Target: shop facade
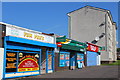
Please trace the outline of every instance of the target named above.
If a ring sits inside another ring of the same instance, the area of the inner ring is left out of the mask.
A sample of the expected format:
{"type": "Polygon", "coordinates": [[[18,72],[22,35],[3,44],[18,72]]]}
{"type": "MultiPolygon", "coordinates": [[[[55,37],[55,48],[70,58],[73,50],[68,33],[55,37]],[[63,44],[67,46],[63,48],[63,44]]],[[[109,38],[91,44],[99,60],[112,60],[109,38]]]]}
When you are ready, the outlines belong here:
{"type": "Polygon", "coordinates": [[[86,59],[87,63],[87,66],[96,66],[101,64],[100,51],[100,47],[96,45],[91,43],[87,43],[87,52],[86,53],[87,57],[87,61],[86,59]]]}
{"type": "Polygon", "coordinates": [[[2,73],[1,79],[8,78],[22,77],[27,76],[39,75],[41,74],[50,73],[54,72],[54,49],[56,46],[56,40],[54,36],[52,36],[46,35],[36,31],[34,31],[27,29],[19,27],[12,25],[6,24],[2,23],[4,24],[0,24],[1,29],[0,33],[2,33],[0,42],[2,42],[1,47],[2,50],[0,51],[3,53],[1,53],[3,57],[3,62],[5,63],[1,64],[1,65],[3,69],[1,69],[2,73]]]}
{"type": "Polygon", "coordinates": [[[84,61],[85,56],[84,58],[85,51],[86,45],[85,43],[84,43],[69,39],[64,36],[63,37],[59,37],[55,40],[57,41],[57,45],[58,53],[55,53],[55,70],[57,71],[66,69],[70,69],[73,70],[71,69],[82,68],[83,67],[85,62],[84,61]]]}

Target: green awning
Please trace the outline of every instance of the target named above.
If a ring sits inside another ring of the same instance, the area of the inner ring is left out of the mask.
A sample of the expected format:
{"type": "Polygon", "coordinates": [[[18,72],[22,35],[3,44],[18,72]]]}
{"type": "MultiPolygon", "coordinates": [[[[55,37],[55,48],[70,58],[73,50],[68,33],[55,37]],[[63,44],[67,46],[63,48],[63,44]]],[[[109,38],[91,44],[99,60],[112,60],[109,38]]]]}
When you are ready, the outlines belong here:
{"type": "Polygon", "coordinates": [[[81,47],[75,46],[74,46],[66,44],[62,44],[61,50],[62,49],[72,50],[84,52],[85,50],[86,49],[81,47]]]}
{"type": "Polygon", "coordinates": [[[58,37],[56,38],[56,42],[65,42],[66,40],[66,36],[62,36],[64,37],[58,37]]]}
{"type": "Polygon", "coordinates": [[[62,46],[61,49],[66,49],[71,50],[80,51],[84,52],[86,47],[88,46],[85,44],[85,43],[77,41],[70,39],[66,38],[66,36],[62,36],[64,37],[60,37],[56,38],[56,42],[61,42],[62,46]],[[69,42],[67,42],[68,39],[69,42]]]}

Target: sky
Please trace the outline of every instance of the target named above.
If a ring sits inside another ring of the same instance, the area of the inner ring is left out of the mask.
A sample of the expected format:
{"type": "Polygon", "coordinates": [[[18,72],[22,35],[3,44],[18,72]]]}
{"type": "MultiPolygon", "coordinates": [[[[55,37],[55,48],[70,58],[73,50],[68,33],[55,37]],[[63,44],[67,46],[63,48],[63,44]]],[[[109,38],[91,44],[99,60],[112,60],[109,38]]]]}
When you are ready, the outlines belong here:
{"type": "Polygon", "coordinates": [[[3,2],[2,5],[2,20],[3,22],[15,25],[26,28],[42,32],[47,33],[54,33],[60,35],[64,35],[68,36],[68,18],[67,13],[77,9],[83,7],[87,5],[97,7],[106,9],[111,11],[112,17],[113,17],[113,21],[117,23],[118,26],[118,3],[116,2],[3,2]]]}

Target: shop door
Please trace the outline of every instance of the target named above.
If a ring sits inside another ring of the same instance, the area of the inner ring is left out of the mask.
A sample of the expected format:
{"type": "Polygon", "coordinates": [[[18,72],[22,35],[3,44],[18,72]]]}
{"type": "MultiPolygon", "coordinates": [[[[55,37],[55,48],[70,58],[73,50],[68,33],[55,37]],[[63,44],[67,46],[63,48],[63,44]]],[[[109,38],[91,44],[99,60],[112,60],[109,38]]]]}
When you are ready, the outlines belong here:
{"type": "Polygon", "coordinates": [[[75,53],[71,53],[70,56],[70,69],[75,69],[76,65],[76,54],[75,53]]]}
{"type": "Polygon", "coordinates": [[[41,71],[41,74],[46,74],[46,47],[41,47],[42,51],[41,49],[42,52],[41,57],[41,69],[40,67],[41,71]]]}
{"type": "Polygon", "coordinates": [[[54,69],[54,54],[53,50],[45,47],[42,47],[42,57],[41,70],[41,74],[52,73],[54,69]]]}
{"type": "Polygon", "coordinates": [[[87,51],[87,66],[96,66],[97,64],[97,53],[95,52],[87,51]]]}
{"type": "Polygon", "coordinates": [[[54,64],[54,58],[53,51],[47,51],[47,61],[45,62],[47,62],[46,66],[47,68],[46,72],[48,73],[52,73],[53,72],[54,64]]]}

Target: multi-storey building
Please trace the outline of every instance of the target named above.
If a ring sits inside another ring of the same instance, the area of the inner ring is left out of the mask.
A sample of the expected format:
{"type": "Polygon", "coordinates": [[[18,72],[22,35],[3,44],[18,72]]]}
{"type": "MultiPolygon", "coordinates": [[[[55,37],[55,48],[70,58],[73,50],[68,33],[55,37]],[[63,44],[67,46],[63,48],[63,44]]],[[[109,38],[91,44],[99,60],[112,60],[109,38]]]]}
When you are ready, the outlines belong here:
{"type": "Polygon", "coordinates": [[[89,6],[85,6],[85,7],[75,10],[69,13],[68,12],[69,22],[69,37],[72,39],[79,41],[86,42],[90,42],[96,44],[105,48],[105,50],[101,52],[101,61],[104,62],[109,62],[116,61],[116,28],[117,30],[116,24],[117,23],[113,22],[112,16],[109,10],[101,9],[102,8],[97,8],[89,6]]]}

